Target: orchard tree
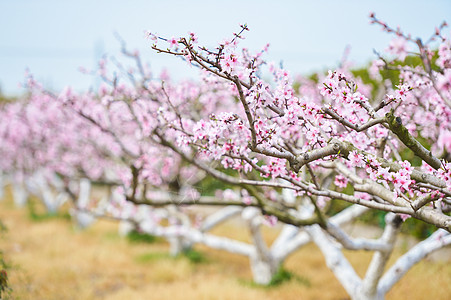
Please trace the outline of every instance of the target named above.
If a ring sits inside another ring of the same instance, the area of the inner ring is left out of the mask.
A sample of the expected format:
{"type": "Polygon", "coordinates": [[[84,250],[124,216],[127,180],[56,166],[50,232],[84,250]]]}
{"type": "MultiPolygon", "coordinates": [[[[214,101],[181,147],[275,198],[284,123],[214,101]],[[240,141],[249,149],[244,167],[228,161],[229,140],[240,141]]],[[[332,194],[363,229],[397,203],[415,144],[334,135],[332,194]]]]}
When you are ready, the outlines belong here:
{"type": "MultiPolygon", "coordinates": [[[[155,42],[152,47],[157,51],[184,57],[190,64],[194,64],[210,74],[209,79],[230,82],[230,91],[236,98],[241,111],[219,112],[195,123],[190,128],[185,124],[193,121],[181,119],[167,123],[178,137],[175,144],[160,127],[153,130],[160,143],[179,153],[183,158],[225,183],[247,186],[263,211],[289,223],[305,223],[279,209],[261,198],[256,187],[288,188],[302,194],[338,199],[372,208],[414,217],[449,231],[451,218],[446,215],[449,172],[448,163],[423,146],[413,135],[419,136],[418,129],[425,127],[424,118],[417,118],[411,113],[415,109],[426,112],[439,110],[443,112],[436,117],[435,123],[446,127],[449,108],[446,103],[449,95],[449,84],[432,84],[447,78],[439,72],[433,73],[434,79],[417,71],[403,68],[403,82],[389,90],[385,97],[377,103],[372,103],[351,76],[342,70],[330,72],[322,81],[315,96],[296,95],[288,72],[275,67],[271,68],[275,87],[264,81],[258,76],[263,62],[261,52],[251,56],[245,48],[239,53],[237,46],[247,26],[243,24],[241,32],[212,50],[196,45],[198,39],[193,35],[178,39],[166,39],[149,34],[155,42]],[[403,160],[398,153],[405,146],[424,161],[420,168],[414,168],[409,161],[403,160]],[[236,169],[243,178],[233,177],[204,163],[212,160],[220,160],[224,169],[236,169]],[[331,173],[335,176],[335,188],[321,187],[320,183],[331,173]],[[349,195],[339,190],[352,181],[356,193],[349,195]],[[243,179],[252,170],[257,171],[262,179],[243,179]],[[167,46],[158,46],[163,41],[167,46]],[[183,150],[189,147],[188,153],[183,150]]],[[[437,142],[441,136],[438,129],[434,127],[423,134],[437,142]]],[[[421,44],[420,54],[430,66],[431,51],[421,44]]],[[[322,215],[317,202],[316,222],[321,223],[322,215]]],[[[401,32],[398,39],[406,39],[401,32]]],[[[438,61],[447,60],[444,55],[438,61]]],[[[445,38],[444,45],[449,44],[445,38]]]]}
{"type": "Polygon", "coordinates": [[[392,86],[387,84],[383,99],[370,99],[369,89],[356,81],[348,70],[329,71],[328,75],[320,80],[319,86],[301,84],[300,95],[294,90],[292,80],[288,72],[270,65],[269,70],[273,75],[272,84],[261,79],[262,52],[251,55],[247,49],[239,49],[238,45],[248,27],[242,24],[240,32],[213,49],[198,45],[197,37],[191,33],[186,37],[168,39],[149,33],[155,51],[181,57],[207,74],[207,82],[230,82],[230,92],[242,109],[216,113],[188,127],[189,121],[181,118],[167,125],[176,131],[177,141],[172,142],[160,127],[153,130],[160,143],[180,154],[185,160],[225,183],[238,186],[248,191],[252,198],[249,204],[258,207],[263,214],[275,217],[280,221],[298,226],[304,226],[324,253],[331,267],[352,298],[381,298],[405,271],[431,251],[450,243],[451,219],[449,215],[450,205],[450,164],[445,160],[449,147],[448,138],[450,118],[450,41],[440,33],[447,23],[442,24],[426,43],[405,34],[399,29],[395,30],[372,16],[371,20],[396,37],[387,50],[396,56],[393,61],[380,57],[373,65],[375,79],[380,76],[378,68],[400,70],[400,82],[392,86]],[[387,212],[385,232],[378,241],[353,241],[329,221],[324,209],[332,198],[387,212]],[[420,246],[413,248],[382,277],[402,220],[413,217],[441,228],[420,246]],[[338,250],[332,251],[334,247],[331,238],[342,243],[346,248],[371,250],[375,253],[364,280],[359,278],[338,250]],[[280,199],[269,198],[267,190],[292,189],[299,195],[299,201],[309,199],[315,212],[308,218],[300,217],[296,208],[280,199]],[[393,63],[405,59],[409,44],[416,44],[422,64],[414,67],[393,63]],[[399,153],[411,151],[422,163],[415,167],[399,153]],[[428,46],[437,39],[440,43],[436,52],[428,46]],[[221,161],[222,167],[212,167],[211,161],[221,161]],[[237,176],[229,176],[227,169],[237,170],[237,176]],[[334,185],[325,184],[330,176],[334,176],[334,185]],[[343,191],[348,185],[352,185],[352,192],[343,191]],[[428,149],[420,141],[433,147],[428,149]]]}
{"type": "Polygon", "coordinates": [[[396,36],[387,49],[389,56],[380,54],[369,69],[373,86],[355,77],[344,62],[337,70],[318,75],[316,80],[292,77],[288,71],[264,60],[267,46],[255,54],[240,46],[248,25],[242,25],[240,31],[214,48],[201,47],[194,32],[179,38],[165,38],[149,32],[154,51],[179,57],[200,70],[201,81],[175,84],[163,76],[163,81],[156,81],[137,53],[123,49],[123,53],[135,61],[135,67],[128,69],[116,61],[117,72],[107,72],[108,60],[100,61],[98,73],[105,82],[98,92],[75,93],[67,89],[57,96],[45,91],[31,81],[31,102],[1,110],[27,121],[17,121],[18,127],[2,124],[2,139],[7,141],[0,150],[8,154],[1,163],[2,170],[7,173],[44,169],[68,181],[82,179],[117,187],[106,202],[90,206],[85,192],[80,192],[78,210],[94,215],[132,222],[138,229],[170,239],[178,250],[196,243],[249,256],[255,281],[268,284],[287,256],[306,243],[313,241],[324,255],[328,265],[353,299],[382,299],[391,287],[416,263],[433,251],[451,243],[450,165],[446,160],[450,150],[451,57],[450,40],[442,35],[445,23],[424,43],[380,21],[372,14],[370,20],[396,36]],[[384,273],[402,223],[406,218],[414,218],[437,227],[436,232],[408,251],[384,273]],[[379,239],[352,238],[340,227],[370,210],[386,212],[384,232],[379,239]],[[211,227],[239,213],[248,224],[253,243],[249,244],[207,234],[211,227]],[[341,248],[374,251],[373,258],[364,277],[360,278],[342,253],[341,248]],[[271,247],[266,244],[260,232],[261,224],[275,225],[278,221],[286,225],[271,247]],[[193,221],[188,206],[205,205],[223,207],[200,222],[193,221]],[[411,46],[416,46],[421,64],[413,66],[404,63],[411,46]],[[213,197],[200,187],[212,178],[222,183],[213,197]],[[336,214],[328,210],[334,200],[351,206],[336,214]],[[388,81],[381,75],[391,71],[399,72],[399,82],[388,81]],[[161,226],[160,220],[170,219],[170,226],[161,226]]]}
{"type": "MultiPolygon", "coordinates": [[[[67,88],[59,97],[44,90],[29,76],[28,81],[30,96],[25,102],[13,104],[4,108],[10,121],[3,131],[4,146],[1,150],[9,155],[3,168],[6,172],[21,175],[28,191],[42,198],[48,208],[48,194],[53,191],[46,185],[60,178],[63,186],[57,188],[58,196],[69,194],[75,204],[71,212],[80,227],[86,227],[99,217],[125,221],[125,230],[135,229],[167,238],[171,245],[171,253],[175,255],[190,248],[195,243],[202,243],[214,248],[249,256],[255,281],[261,284],[268,284],[276,273],[282,261],[295,250],[310,240],[305,238],[291,240],[293,229],[286,228],[276,244],[269,250],[263,239],[260,230],[261,224],[275,222],[270,218],[261,216],[259,212],[250,208],[243,210],[251,199],[247,192],[227,189],[213,197],[202,196],[190,186],[205,177],[205,172],[183,162],[178,154],[155,142],[149,132],[150,126],[165,126],[168,117],[161,118],[161,110],[172,109],[193,119],[203,116],[208,117],[213,109],[225,109],[227,97],[235,105],[234,98],[225,95],[221,84],[205,86],[201,91],[194,83],[187,83],[183,86],[157,83],[145,84],[150,81],[145,72],[135,75],[128,73],[132,84],[127,86],[117,78],[109,78],[106,69],[106,60],[99,63],[99,72],[106,84],[101,87],[98,94],[91,93],[77,94],[67,88]],[[207,234],[212,227],[242,212],[253,242],[249,244],[207,234]],[[207,216],[202,220],[193,220],[188,217],[189,211],[174,205],[189,203],[197,203],[218,205],[226,207],[207,216]],[[108,198],[98,201],[90,198],[90,182],[117,187],[109,193],[108,198]],[[192,91],[187,95],[196,98],[208,105],[195,105],[185,97],[187,89],[192,91]],[[149,205],[157,207],[166,206],[166,209],[149,209],[149,205]],[[161,226],[163,220],[168,220],[170,226],[161,226]],[[142,198],[154,200],[142,203],[142,198]],[[213,103],[212,98],[217,99],[217,104],[213,103]]],[[[140,59],[133,53],[132,57],[140,67],[140,59]]]]}

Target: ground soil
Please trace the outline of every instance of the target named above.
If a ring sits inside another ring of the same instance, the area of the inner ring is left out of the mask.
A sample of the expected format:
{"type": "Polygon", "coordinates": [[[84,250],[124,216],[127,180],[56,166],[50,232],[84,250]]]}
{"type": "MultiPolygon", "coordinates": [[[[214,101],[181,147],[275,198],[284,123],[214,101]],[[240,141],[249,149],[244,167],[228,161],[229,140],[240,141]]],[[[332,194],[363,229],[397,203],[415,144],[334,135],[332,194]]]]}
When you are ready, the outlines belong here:
{"type": "MultiPolygon", "coordinates": [[[[15,208],[11,200],[6,199],[0,203],[0,219],[8,229],[0,239],[0,248],[10,266],[8,272],[11,289],[10,299],[172,299],[348,299],[347,294],[325,264],[323,257],[315,246],[309,243],[286,260],[285,268],[294,274],[294,279],[275,287],[261,287],[252,284],[248,258],[199,246],[195,247],[205,258],[204,262],[195,264],[183,257],[173,258],[168,255],[169,245],[163,240],[151,244],[133,243],[117,234],[119,224],[104,220],[83,231],[76,230],[69,219],[61,217],[39,219],[31,218],[26,208],[15,208]]],[[[387,299],[451,299],[451,268],[449,252],[445,252],[433,258],[429,257],[414,267],[387,295],[387,299]]],[[[249,242],[248,230],[239,222],[233,221],[216,228],[212,233],[232,237],[249,242]]],[[[345,254],[362,277],[371,258],[371,252],[358,251],[345,254]]],[[[398,257],[415,242],[408,238],[401,238],[393,257],[398,257]]],[[[264,235],[269,243],[277,236],[278,228],[265,228],[264,235]]],[[[366,228],[364,233],[378,235],[378,230],[366,228]]],[[[353,227],[349,230],[359,231],[363,228],[353,227]]]]}

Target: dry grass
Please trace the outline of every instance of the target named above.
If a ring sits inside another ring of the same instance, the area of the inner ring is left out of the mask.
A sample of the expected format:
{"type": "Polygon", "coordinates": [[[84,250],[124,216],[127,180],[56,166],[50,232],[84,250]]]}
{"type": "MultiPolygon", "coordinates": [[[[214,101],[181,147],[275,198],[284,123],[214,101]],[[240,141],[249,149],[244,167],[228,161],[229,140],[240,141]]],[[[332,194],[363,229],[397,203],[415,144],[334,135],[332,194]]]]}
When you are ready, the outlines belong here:
{"type": "MultiPolygon", "coordinates": [[[[309,245],[300,250],[288,259],[284,266],[298,278],[271,288],[258,287],[250,283],[251,275],[247,258],[240,256],[199,246],[195,248],[205,254],[207,262],[199,264],[190,263],[186,258],[171,258],[167,255],[169,246],[164,242],[149,244],[130,243],[125,239],[117,236],[117,224],[103,220],[84,232],[75,231],[69,221],[61,218],[54,218],[38,222],[30,220],[26,209],[16,209],[10,201],[5,201],[0,204],[0,219],[8,227],[8,231],[0,240],[0,249],[4,251],[6,259],[14,266],[9,271],[13,299],[207,299],[348,299],[346,293],[325,265],[323,258],[314,245],[309,245]]],[[[451,265],[447,262],[425,261],[414,267],[388,295],[387,299],[451,299],[451,265]]],[[[249,240],[248,232],[235,222],[226,224],[214,230],[215,233],[234,237],[243,240],[249,240]]],[[[371,256],[363,251],[348,256],[360,274],[363,274],[371,256]]],[[[264,232],[269,241],[274,239],[277,233],[277,229],[269,229],[264,232]]],[[[394,255],[400,256],[399,248],[394,255]]]]}

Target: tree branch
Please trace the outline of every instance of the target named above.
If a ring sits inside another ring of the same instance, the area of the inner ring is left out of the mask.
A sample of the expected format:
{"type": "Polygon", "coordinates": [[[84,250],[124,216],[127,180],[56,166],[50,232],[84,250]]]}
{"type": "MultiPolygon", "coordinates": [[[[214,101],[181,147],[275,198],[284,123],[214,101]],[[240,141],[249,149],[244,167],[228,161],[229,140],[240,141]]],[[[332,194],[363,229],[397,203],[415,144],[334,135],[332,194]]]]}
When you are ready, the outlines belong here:
{"type": "Polygon", "coordinates": [[[402,121],[400,117],[395,117],[393,110],[385,115],[386,119],[391,131],[398,137],[403,144],[414,152],[414,154],[418,156],[435,169],[439,169],[441,166],[441,161],[433,155],[431,151],[428,150],[423,146],[409,133],[407,128],[402,125],[402,121]]]}
{"type": "Polygon", "coordinates": [[[395,263],[384,275],[379,282],[378,289],[383,294],[387,293],[405,274],[409,270],[417,263],[429,254],[441,248],[451,244],[451,234],[441,229],[439,229],[428,238],[419,243],[398,259],[395,263]]]}

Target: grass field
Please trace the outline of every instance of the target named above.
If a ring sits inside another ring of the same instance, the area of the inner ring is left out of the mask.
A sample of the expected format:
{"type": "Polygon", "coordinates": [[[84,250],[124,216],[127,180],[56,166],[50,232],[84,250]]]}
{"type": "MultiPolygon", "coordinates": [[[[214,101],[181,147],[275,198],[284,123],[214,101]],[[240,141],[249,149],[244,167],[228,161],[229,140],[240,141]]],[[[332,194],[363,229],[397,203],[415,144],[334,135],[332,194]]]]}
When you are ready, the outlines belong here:
{"type": "MultiPolygon", "coordinates": [[[[12,299],[172,299],[348,299],[347,294],[326,266],[322,254],[311,244],[299,250],[286,261],[285,268],[294,275],[292,279],[274,287],[264,287],[252,285],[248,258],[196,245],[196,249],[204,259],[201,263],[194,263],[185,257],[172,258],[168,254],[169,247],[162,239],[152,243],[134,243],[117,235],[117,224],[110,221],[100,221],[85,231],[76,231],[68,218],[58,217],[40,219],[35,217],[31,219],[27,209],[16,209],[10,200],[4,200],[0,205],[0,219],[8,229],[0,240],[0,249],[11,266],[8,270],[12,299]]],[[[451,258],[442,256],[441,260],[427,259],[414,267],[395,287],[388,295],[386,299],[451,299],[451,258]]],[[[242,240],[249,240],[247,233],[237,221],[227,223],[212,232],[233,237],[242,240]]],[[[364,274],[371,255],[363,251],[347,255],[360,275],[364,274]]],[[[267,228],[265,235],[269,242],[275,238],[277,229],[267,228]]],[[[399,256],[407,245],[405,241],[396,249],[395,256],[399,256]]]]}

